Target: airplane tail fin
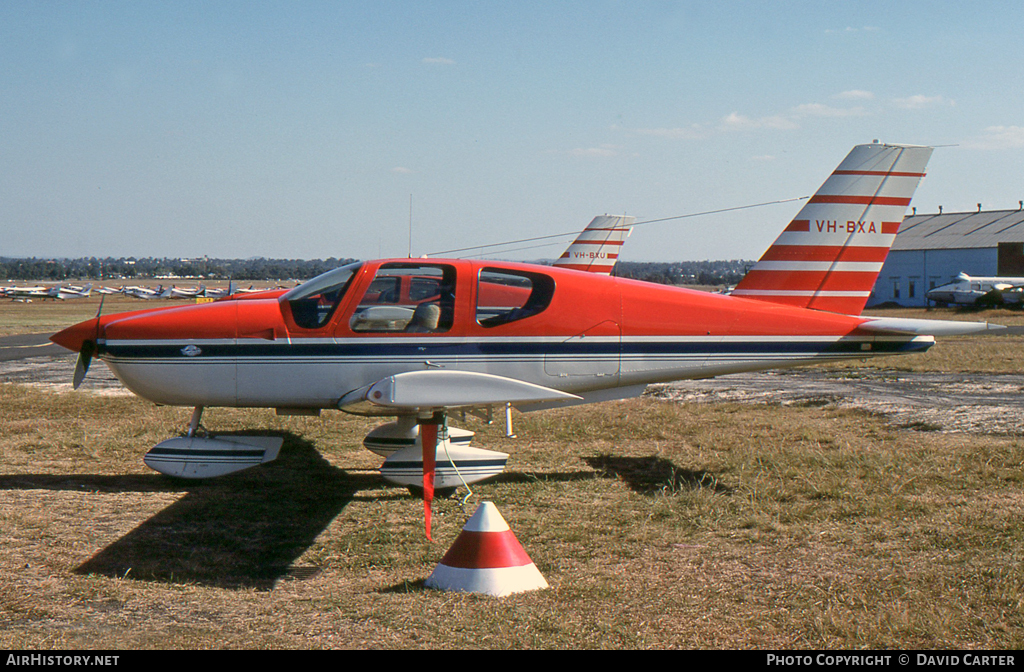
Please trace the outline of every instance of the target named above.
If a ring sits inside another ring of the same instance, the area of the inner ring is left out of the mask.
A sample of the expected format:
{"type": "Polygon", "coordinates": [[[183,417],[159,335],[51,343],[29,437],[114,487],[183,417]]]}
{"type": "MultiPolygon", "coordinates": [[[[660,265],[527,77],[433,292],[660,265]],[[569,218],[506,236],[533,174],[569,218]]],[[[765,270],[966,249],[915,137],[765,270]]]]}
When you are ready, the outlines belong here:
{"type": "Polygon", "coordinates": [[[594,218],[577,238],[554,264],[559,267],[585,271],[606,275],[610,275],[615,264],[621,247],[630,233],[635,217],[629,216],[616,216],[602,215],[594,218]]]}
{"type": "Polygon", "coordinates": [[[867,301],[932,152],[932,147],[877,144],[857,145],[819,189],[732,292],[735,296],[859,316],[867,301]]]}

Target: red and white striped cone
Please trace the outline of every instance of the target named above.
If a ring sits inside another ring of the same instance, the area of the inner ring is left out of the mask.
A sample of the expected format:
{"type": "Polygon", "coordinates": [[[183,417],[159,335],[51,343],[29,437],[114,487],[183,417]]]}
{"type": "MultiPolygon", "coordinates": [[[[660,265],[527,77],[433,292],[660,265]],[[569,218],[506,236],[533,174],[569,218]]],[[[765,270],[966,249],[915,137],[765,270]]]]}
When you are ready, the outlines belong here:
{"type": "Polygon", "coordinates": [[[501,597],[515,593],[547,588],[548,584],[519,542],[493,503],[484,501],[466,524],[456,540],[424,585],[439,590],[480,593],[501,597]]]}

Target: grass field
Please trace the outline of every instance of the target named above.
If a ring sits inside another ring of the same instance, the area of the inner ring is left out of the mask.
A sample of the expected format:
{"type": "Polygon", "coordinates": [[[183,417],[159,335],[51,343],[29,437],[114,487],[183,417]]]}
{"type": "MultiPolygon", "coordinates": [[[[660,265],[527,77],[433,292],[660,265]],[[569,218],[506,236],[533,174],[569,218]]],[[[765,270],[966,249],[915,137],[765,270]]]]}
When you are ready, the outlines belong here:
{"type": "MultiPolygon", "coordinates": [[[[1019,436],[950,434],[894,428],[878,416],[833,408],[727,404],[687,405],[644,399],[516,416],[517,440],[477,420],[462,425],[479,432],[473,444],[510,453],[510,468],[500,479],[479,486],[464,509],[456,499],[436,502],[433,545],[423,538],[421,504],[377,475],[379,459],[361,447],[362,436],[378,422],[331,412],[319,418],[277,417],[272,411],[210,409],[203,424],[220,432],[264,430],[286,438],[279,460],[224,479],[189,484],[150,472],[140,460],[149,447],[183,429],[189,410],[154,406],[135,398],[51,392],[0,383],[0,519],[5,553],[0,554],[0,646],[7,648],[666,648],[1021,648],[1024,643],[1024,452],[1019,436]],[[431,591],[421,585],[482,500],[493,500],[552,587],[502,599],[431,591]]],[[[971,354],[942,354],[938,346],[929,353],[972,367],[971,354]]],[[[1013,344],[1000,366],[1015,367],[1013,344]]]]}

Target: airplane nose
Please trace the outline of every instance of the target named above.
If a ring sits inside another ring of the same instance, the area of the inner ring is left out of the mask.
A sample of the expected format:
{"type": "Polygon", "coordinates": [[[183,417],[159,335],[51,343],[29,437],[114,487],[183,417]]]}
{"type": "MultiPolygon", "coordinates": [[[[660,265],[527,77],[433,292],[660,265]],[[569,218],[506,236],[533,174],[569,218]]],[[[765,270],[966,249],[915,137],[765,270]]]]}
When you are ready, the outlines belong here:
{"type": "Polygon", "coordinates": [[[50,340],[58,345],[76,353],[81,352],[84,342],[96,339],[99,326],[99,318],[93,318],[67,328],[51,336],[50,340]]]}
{"type": "Polygon", "coordinates": [[[243,301],[225,301],[187,306],[160,308],[108,315],[82,322],[50,336],[51,341],[73,352],[81,352],[84,344],[89,341],[160,340],[174,339],[181,340],[211,339],[262,338],[273,340],[285,332],[277,299],[243,301]]]}

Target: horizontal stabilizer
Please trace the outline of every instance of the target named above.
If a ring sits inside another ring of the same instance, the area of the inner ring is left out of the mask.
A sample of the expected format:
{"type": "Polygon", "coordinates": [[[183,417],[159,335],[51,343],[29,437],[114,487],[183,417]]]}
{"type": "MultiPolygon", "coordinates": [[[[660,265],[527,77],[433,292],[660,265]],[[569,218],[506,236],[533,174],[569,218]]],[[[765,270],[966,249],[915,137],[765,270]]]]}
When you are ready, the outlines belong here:
{"type": "Polygon", "coordinates": [[[1005,326],[993,324],[986,322],[970,322],[943,320],[936,320],[905,318],[878,318],[863,316],[868,320],[858,326],[862,330],[878,332],[939,336],[963,335],[1004,330],[1005,326]]]}
{"type": "Polygon", "coordinates": [[[576,395],[514,379],[490,374],[465,371],[426,370],[401,373],[387,377],[377,382],[344,395],[337,405],[340,410],[361,415],[393,415],[399,412],[429,412],[435,410],[504,404],[579,399],[576,395]]]}

